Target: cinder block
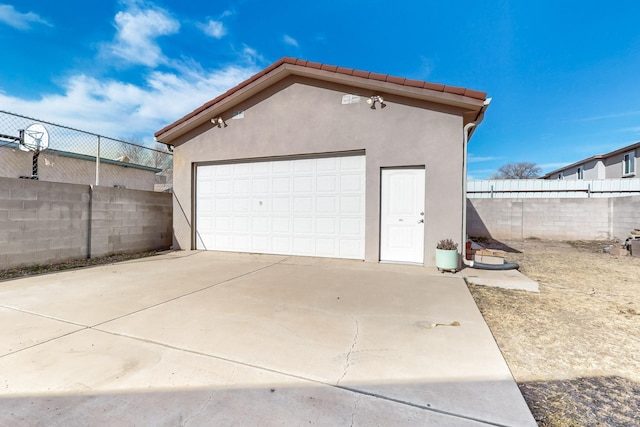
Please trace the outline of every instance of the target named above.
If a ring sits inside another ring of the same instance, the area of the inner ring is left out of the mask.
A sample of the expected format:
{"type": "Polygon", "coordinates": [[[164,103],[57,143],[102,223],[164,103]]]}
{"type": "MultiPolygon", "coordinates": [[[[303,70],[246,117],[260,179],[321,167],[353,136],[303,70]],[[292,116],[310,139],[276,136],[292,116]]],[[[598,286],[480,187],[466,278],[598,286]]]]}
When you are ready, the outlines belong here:
{"type": "Polygon", "coordinates": [[[23,209],[19,210],[15,209],[11,209],[9,213],[9,221],[32,221],[36,219],[37,213],[36,209],[23,209]]]}

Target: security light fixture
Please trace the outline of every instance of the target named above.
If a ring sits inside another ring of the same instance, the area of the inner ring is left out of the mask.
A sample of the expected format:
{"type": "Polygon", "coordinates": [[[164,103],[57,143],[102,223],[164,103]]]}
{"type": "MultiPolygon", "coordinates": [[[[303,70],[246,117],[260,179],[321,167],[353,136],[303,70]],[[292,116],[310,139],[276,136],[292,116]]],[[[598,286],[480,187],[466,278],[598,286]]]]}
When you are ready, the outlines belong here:
{"type": "Polygon", "coordinates": [[[211,122],[219,128],[226,127],[228,126],[226,122],[222,117],[217,117],[219,118],[215,118],[211,119],[211,122]]]}
{"type": "Polygon", "coordinates": [[[371,96],[367,101],[367,102],[371,107],[369,108],[374,109],[376,109],[375,105],[377,101],[379,103],[381,108],[385,108],[387,106],[386,105],[382,96],[376,95],[375,96],[371,96]]]}

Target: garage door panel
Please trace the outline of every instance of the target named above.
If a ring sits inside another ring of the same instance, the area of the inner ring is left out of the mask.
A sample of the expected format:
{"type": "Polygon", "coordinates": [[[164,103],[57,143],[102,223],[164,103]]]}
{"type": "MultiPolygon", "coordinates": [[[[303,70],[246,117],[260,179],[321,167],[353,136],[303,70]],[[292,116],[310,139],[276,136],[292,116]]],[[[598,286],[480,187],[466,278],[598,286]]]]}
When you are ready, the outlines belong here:
{"type": "Polygon", "coordinates": [[[319,197],[316,197],[316,213],[321,215],[336,214],[338,211],[338,201],[336,196],[323,196],[319,197]]]}
{"type": "Polygon", "coordinates": [[[266,195],[270,193],[269,186],[269,180],[266,178],[253,178],[251,182],[251,193],[254,195],[266,195]]]}
{"type": "Polygon", "coordinates": [[[294,193],[299,194],[308,194],[313,192],[313,180],[312,176],[308,175],[309,176],[296,176],[294,179],[294,193]]]}
{"type": "Polygon", "coordinates": [[[362,193],[364,189],[364,183],[361,174],[346,174],[340,176],[340,192],[343,193],[349,192],[352,193],[362,193]]]}
{"type": "Polygon", "coordinates": [[[274,217],[272,220],[272,231],[275,233],[283,233],[287,234],[292,233],[292,229],[291,218],[285,217],[274,217]]]}
{"type": "Polygon", "coordinates": [[[338,219],[331,217],[324,218],[316,218],[315,230],[317,235],[332,235],[337,234],[338,229],[337,225],[338,219]]]}
{"type": "Polygon", "coordinates": [[[326,158],[199,166],[196,172],[196,223],[197,231],[196,248],[203,249],[364,259],[365,156],[326,158]]]}
{"type": "Polygon", "coordinates": [[[232,199],[228,198],[217,198],[215,199],[214,200],[214,210],[215,214],[223,214],[230,213],[232,210],[232,199]]]}
{"type": "Polygon", "coordinates": [[[273,253],[282,254],[291,254],[292,250],[292,238],[288,236],[282,236],[274,235],[272,238],[272,243],[273,253]]]}
{"type": "Polygon", "coordinates": [[[334,193],[338,190],[337,187],[337,179],[335,175],[328,175],[324,176],[316,176],[316,193],[334,193]]]}
{"type": "Polygon", "coordinates": [[[359,214],[363,212],[364,205],[363,201],[364,197],[358,196],[340,196],[340,212],[344,214],[359,214]]]}
{"type": "Polygon", "coordinates": [[[270,233],[270,218],[267,216],[255,217],[255,215],[252,219],[252,227],[251,229],[253,233],[270,233]]]}
{"type": "Polygon", "coordinates": [[[293,231],[295,235],[303,234],[307,234],[309,235],[313,234],[314,230],[313,223],[313,218],[310,217],[306,218],[293,218],[293,231]]]}
{"type": "Polygon", "coordinates": [[[291,177],[273,177],[273,193],[288,194],[291,192],[291,177]]]}

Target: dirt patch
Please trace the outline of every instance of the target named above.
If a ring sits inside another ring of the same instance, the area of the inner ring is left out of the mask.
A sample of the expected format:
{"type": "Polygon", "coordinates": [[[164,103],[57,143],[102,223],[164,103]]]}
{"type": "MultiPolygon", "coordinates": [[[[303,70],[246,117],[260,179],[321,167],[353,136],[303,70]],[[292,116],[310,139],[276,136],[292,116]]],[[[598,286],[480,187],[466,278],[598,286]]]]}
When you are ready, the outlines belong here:
{"type": "Polygon", "coordinates": [[[25,267],[19,267],[8,269],[0,270],[0,281],[4,280],[53,272],[81,268],[98,265],[110,264],[123,261],[147,257],[155,255],[159,253],[155,251],[147,251],[142,252],[118,254],[88,259],[77,259],[61,263],[41,265],[37,265],[25,267]]]}
{"type": "Polygon", "coordinates": [[[540,294],[473,285],[469,287],[499,346],[535,418],[541,426],[640,426],[640,258],[608,255],[601,250],[612,242],[563,242],[528,239],[487,242],[489,246],[508,250],[507,260],[521,264],[520,271],[540,284],[540,294]]]}

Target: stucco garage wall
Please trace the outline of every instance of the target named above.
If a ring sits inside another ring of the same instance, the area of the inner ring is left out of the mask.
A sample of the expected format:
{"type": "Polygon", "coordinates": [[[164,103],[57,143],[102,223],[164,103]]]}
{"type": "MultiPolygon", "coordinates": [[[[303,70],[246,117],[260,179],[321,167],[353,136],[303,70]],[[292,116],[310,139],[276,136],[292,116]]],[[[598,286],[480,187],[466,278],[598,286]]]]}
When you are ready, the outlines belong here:
{"type": "Polygon", "coordinates": [[[462,213],[462,114],[452,107],[448,108],[425,102],[323,82],[321,88],[317,81],[297,76],[290,76],[223,115],[229,125],[220,129],[208,123],[175,140],[174,171],[174,183],[176,221],[174,227],[176,245],[183,249],[192,249],[192,198],[193,168],[195,163],[294,156],[305,154],[334,153],[364,150],[366,155],[366,202],[365,261],[377,262],[379,257],[380,170],[385,167],[410,166],[426,166],[425,243],[425,265],[433,265],[436,241],[446,238],[460,240],[462,213]],[[383,95],[388,107],[373,110],[365,101],[371,95],[383,95]],[[362,102],[343,105],[342,98],[346,94],[360,94],[362,102]],[[243,110],[245,118],[238,120],[228,120],[233,112],[243,110]]]}
{"type": "Polygon", "coordinates": [[[171,244],[172,210],[171,194],[112,188],[47,182],[12,178],[0,178],[0,269],[29,265],[54,263],[69,260],[118,253],[169,248],[171,244]]]}
{"type": "Polygon", "coordinates": [[[467,229],[469,235],[499,238],[522,238],[533,237],[553,239],[581,240],[590,239],[596,240],[617,238],[624,240],[632,229],[640,227],[640,196],[626,197],[579,199],[569,198],[527,199],[467,199],[468,214],[467,229]]]}

